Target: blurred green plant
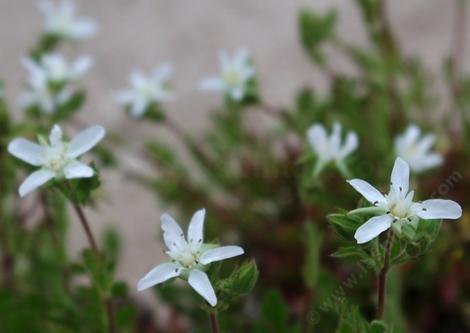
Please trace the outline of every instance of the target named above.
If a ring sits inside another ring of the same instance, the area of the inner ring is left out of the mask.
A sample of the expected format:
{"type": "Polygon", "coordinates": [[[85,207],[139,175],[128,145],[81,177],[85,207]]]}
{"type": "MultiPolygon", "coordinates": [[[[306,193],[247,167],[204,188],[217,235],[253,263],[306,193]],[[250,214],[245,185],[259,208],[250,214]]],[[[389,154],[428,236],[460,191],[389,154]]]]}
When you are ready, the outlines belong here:
{"type": "MultiPolygon", "coordinates": [[[[434,73],[420,57],[404,53],[389,18],[387,0],[355,0],[369,40],[368,47],[358,47],[336,31],[342,18],[334,8],[324,13],[303,8],[298,17],[299,41],[318,72],[325,76],[326,90],[320,92],[314,87],[303,87],[294,98],[292,105],[281,107],[271,106],[261,95],[259,75],[254,75],[246,81],[242,96],[233,88],[224,92],[220,107],[211,114],[211,126],[201,137],[194,137],[174,122],[163,103],[152,101],[144,111],[140,121],[166,127],[187,149],[182,154],[174,149],[173,140],[151,140],[145,143],[145,158],[156,168],[153,176],[134,175],[136,180],[153,192],[165,205],[177,207],[182,216],[187,217],[202,206],[211,212],[206,225],[207,234],[239,243],[253,259],[241,264],[212,264],[208,272],[220,301],[216,311],[201,303],[200,297],[189,288],[174,282],[154,287],[155,297],[170,309],[165,319],[159,319],[140,301],[135,300],[129,286],[115,278],[121,251],[121,240],[117,230],[107,230],[100,241],[76,258],[68,252],[67,235],[72,218],[68,209],[70,203],[82,223],[88,223],[82,206],[95,206],[100,192],[100,173],[103,168],[115,166],[117,162],[112,149],[101,147],[93,152],[95,178],[51,183],[25,201],[20,201],[16,193],[19,182],[31,168],[13,159],[7,152],[7,144],[16,136],[32,137],[46,133],[56,121],[74,123],[74,118],[87,100],[85,87],[76,87],[65,103],[59,103],[51,113],[46,113],[37,105],[26,108],[21,121],[12,120],[4,95],[4,86],[0,84],[0,325],[0,332],[153,332],[207,332],[209,325],[204,310],[210,314],[213,332],[338,332],[464,332],[470,330],[468,319],[470,270],[469,266],[470,216],[465,212],[461,222],[441,227],[440,221],[422,220],[416,225],[404,224],[395,234],[393,243],[386,235],[359,247],[353,239],[359,226],[375,214],[373,210],[349,213],[342,209],[365,208],[345,181],[343,170],[329,166],[314,174],[319,158],[307,141],[307,131],[314,122],[331,129],[336,121],[359,135],[359,148],[348,158],[348,171],[352,176],[369,180],[375,184],[388,184],[388,171],[396,156],[393,139],[412,122],[440,135],[436,146],[445,158],[440,168],[417,175],[414,186],[424,196],[449,196],[468,207],[470,152],[470,79],[463,69],[464,44],[466,40],[468,1],[456,0],[453,49],[443,63],[441,74],[434,73]],[[384,318],[377,320],[376,280],[385,266],[389,269],[384,318]],[[353,71],[342,71],[334,56],[343,57],[353,71]],[[435,86],[434,81],[443,82],[449,91],[443,92],[435,86]]],[[[69,39],[65,35],[45,31],[29,54],[37,62],[44,54],[54,52],[69,39]]],[[[55,98],[65,86],[47,86],[55,98]]],[[[236,71],[225,77],[239,85],[236,71]]],[[[254,58],[243,65],[255,67],[254,58]]]]}

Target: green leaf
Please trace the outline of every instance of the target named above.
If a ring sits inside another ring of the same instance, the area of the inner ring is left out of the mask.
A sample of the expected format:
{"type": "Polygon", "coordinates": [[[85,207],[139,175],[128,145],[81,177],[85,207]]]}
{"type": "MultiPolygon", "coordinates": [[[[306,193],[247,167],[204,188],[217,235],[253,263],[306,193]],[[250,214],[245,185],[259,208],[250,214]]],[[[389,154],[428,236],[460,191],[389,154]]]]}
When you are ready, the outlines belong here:
{"type": "Polygon", "coordinates": [[[333,34],[336,21],[336,11],[331,11],[322,17],[311,11],[307,10],[302,10],[299,17],[299,27],[301,40],[304,48],[316,63],[322,64],[326,61],[320,49],[324,42],[333,34]]]}
{"type": "Polygon", "coordinates": [[[123,298],[127,297],[128,293],[128,287],[126,283],[122,281],[114,282],[111,288],[111,294],[113,298],[123,298]]]}
{"type": "Polygon", "coordinates": [[[224,279],[219,280],[216,284],[216,288],[219,292],[219,297],[222,303],[223,303],[227,306],[236,301],[241,297],[248,294],[252,291],[255,286],[259,276],[259,272],[257,267],[255,261],[251,261],[244,264],[232,272],[230,276],[224,279]]]}
{"type": "Polygon", "coordinates": [[[364,223],[363,219],[359,215],[337,214],[331,214],[327,216],[328,220],[334,229],[340,236],[346,240],[350,241],[354,240],[354,235],[357,229],[360,225],[364,223]]]}

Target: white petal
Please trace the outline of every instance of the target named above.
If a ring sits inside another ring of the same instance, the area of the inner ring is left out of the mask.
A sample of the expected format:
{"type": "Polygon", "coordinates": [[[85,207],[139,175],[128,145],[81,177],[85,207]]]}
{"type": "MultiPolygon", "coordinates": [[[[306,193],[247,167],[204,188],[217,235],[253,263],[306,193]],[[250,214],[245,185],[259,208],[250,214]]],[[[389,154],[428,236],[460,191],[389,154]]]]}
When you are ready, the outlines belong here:
{"type": "Polygon", "coordinates": [[[114,94],[114,99],[117,103],[126,105],[131,103],[133,101],[135,97],[134,98],[135,95],[133,90],[123,90],[125,91],[121,91],[114,94]]]}
{"type": "Polygon", "coordinates": [[[69,146],[68,157],[75,158],[85,153],[91,149],[104,137],[106,133],[105,129],[101,126],[96,125],[88,128],[77,135],[72,139],[69,146]]]}
{"type": "Polygon", "coordinates": [[[443,158],[440,154],[434,153],[428,155],[422,159],[422,165],[424,169],[428,169],[433,168],[442,164],[443,162],[443,158]]]}
{"type": "Polygon", "coordinates": [[[225,85],[223,80],[221,78],[217,77],[210,77],[212,78],[207,78],[202,80],[199,85],[199,89],[205,91],[222,91],[225,89],[225,85]]]}
{"type": "Polygon", "coordinates": [[[412,124],[407,127],[407,128],[405,132],[401,137],[403,138],[404,144],[408,146],[410,145],[414,145],[417,141],[421,133],[420,129],[417,125],[413,124],[412,124]]]}
{"type": "Polygon", "coordinates": [[[29,58],[22,58],[21,62],[22,62],[23,65],[28,71],[32,80],[35,81],[40,79],[37,78],[42,78],[46,75],[44,71],[33,59],[29,58]]]}
{"type": "Polygon", "coordinates": [[[249,49],[245,48],[241,49],[235,54],[234,61],[237,67],[242,68],[247,65],[248,62],[251,56],[251,53],[249,49]]]}
{"type": "Polygon", "coordinates": [[[83,19],[79,22],[76,22],[70,30],[69,33],[69,37],[73,38],[74,39],[81,39],[89,37],[95,35],[98,29],[98,26],[95,21],[87,19],[83,19]]]}
{"type": "Polygon", "coordinates": [[[393,219],[390,215],[383,215],[379,216],[373,217],[366,222],[357,229],[354,236],[358,244],[365,243],[375,238],[381,233],[386,230],[390,228],[392,223],[393,219]]]}
{"type": "Polygon", "coordinates": [[[208,302],[211,306],[215,306],[217,303],[217,298],[215,294],[214,290],[205,272],[195,269],[194,269],[189,272],[188,282],[192,288],[208,302]]]}
{"type": "Polygon", "coordinates": [[[374,204],[387,202],[386,201],[386,200],[382,193],[375,188],[367,182],[363,180],[359,179],[354,179],[346,181],[352,186],[352,187],[362,195],[365,199],[374,204]]]}
{"type": "Polygon", "coordinates": [[[183,232],[181,228],[178,224],[171,216],[167,214],[163,214],[161,217],[161,227],[163,231],[163,237],[165,244],[169,250],[178,251],[185,247],[186,243],[183,232]]]}
{"type": "Polygon", "coordinates": [[[80,58],[73,64],[72,72],[71,74],[73,78],[77,78],[81,76],[91,67],[93,63],[93,59],[88,56],[84,56],[80,58]]]}
{"type": "Polygon", "coordinates": [[[148,106],[149,102],[144,98],[140,96],[138,96],[133,102],[130,108],[130,113],[132,116],[137,118],[142,116],[146,110],[148,106]]]}
{"type": "Polygon", "coordinates": [[[51,1],[47,0],[40,0],[39,3],[39,8],[41,12],[45,15],[49,15],[54,12],[54,7],[51,1]]]}
{"type": "Polygon", "coordinates": [[[49,135],[49,140],[51,145],[54,146],[61,144],[63,135],[63,132],[60,126],[56,124],[52,127],[52,128],[49,135]]]}
{"type": "Polygon", "coordinates": [[[131,84],[135,87],[138,87],[146,84],[148,80],[147,79],[143,73],[139,70],[135,70],[131,72],[130,76],[130,80],[131,84]]]}
{"type": "Polygon", "coordinates": [[[44,147],[30,141],[22,138],[18,138],[13,140],[8,146],[9,153],[18,158],[32,165],[36,166],[40,166],[43,162],[43,158],[45,150],[44,147]]]}
{"type": "Polygon", "coordinates": [[[203,253],[199,259],[200,262],[204,265],[206,265],[213,262],[218,261],[224,260],[230,258],[244,254],[244,250],[238,246],[225,246],[211,249],[210,249],[203,253]]]}
{"type": "Polygon", "coordinates": [[[56,176],[55,172],[48,170],[42,169],[37,171],[36,171],[29,175],[22,183],[19,188],[19,193],[20,197],[24,197],[24,196],[52,179],[56,176]]]}
{"type": "Polygon", "coordinates": [[[161,227],[164,232],[176,233],[177,234],[182,234],[183,232],[181,228],[175,220],[170,215],[165,213],[161,217],[161,227]]]}
{"type": "Polygon", "coordinates": [[[397,193],[402,192],[407,193],[409,188],[409,177],[410,171],[408,163],[401,158],[399,156],[395,161],[391,176],[391,182],[397,193]]]}
{"type": "Polygon", "coordinates": [[[426,200],[421,203],[414,204],[412,208],[420,218],[427,219],[459,219],[462,215],[462,210],[461,206],[457,203],[451,200],[435,199],[429,199],[431,200],[426,200]]]}
{"type": "Polygon", "coordinates": [[[181,269],[180,271],[181,265],[174,263],[164,263],[157,266],[147,273],[138,283],[137,287],[138,291],[141,291],[180,275],[181,269]]]}
{"type": "Polygon", "coordinates": [[[328,151],[329,147],[327,134],[325,129],[322,125],[318,124],[314,124],[314,125],[310,127],[307,133],[308,140],[310,145],[318,156],[318,157],[323,158],[329,155],[328,151]]]}
{"type": "Polygon", "coordinates": [[[329,150],[330,150],[332,155],[334,156],[338,156],[340,151],[341,136],[342,128],[341,124],[337,122],[334,122],[332,132],[330,138],[329,150]]]}
{"type": "Polygon", "coordinates": [[[432,134],[428,134],[421,139],[417,145],[417,148],[419,152],[425,153],[430,150],[431,146],[432,147],[436,140],[436,136],[432,134]]]}
{"type": "Polygon", "coordinates": [[[70,163],[64,168],[64,173],[66,178],[68,179],[87,178],[92,177],[94,174],[94,170],[89,166],[81,162],[77,161],[74,161],[70,163]]]}
{"type": "Polygon", "coordinates": [[[155,80],[158,82],[162,82],[168,80],[170,77],[173,71],[173,70],[172,66],[168,63],[165,63],[161,65],[154,71],[153,78],[155,80]]]}
{"type": "Polygon", "coordinates": [[[357,134],[353,132],[349,132],[346,138],[346,141],[342,148],[340,149],[339,154],[339,158],[342,159],[346,157],[351,154],[351,153],[357,149],[359,142],[357,134]]]}
{"type": "Polygon", "coordinates": [[[188,234],[187,232],[188,242],[193,246],[197,246],[203,243],[204,217],[205,219],[205,209],[198,210],[200,211],[195,212],[192,218],[188,227],[188,234]]]}
{"type": "Polygon", "coordinates": [[[239,86],[235,87],[230,90],[230,94],[234,101],[239,101],[244,97],[245,93],[244,87],[242,86],[239,86]]]}

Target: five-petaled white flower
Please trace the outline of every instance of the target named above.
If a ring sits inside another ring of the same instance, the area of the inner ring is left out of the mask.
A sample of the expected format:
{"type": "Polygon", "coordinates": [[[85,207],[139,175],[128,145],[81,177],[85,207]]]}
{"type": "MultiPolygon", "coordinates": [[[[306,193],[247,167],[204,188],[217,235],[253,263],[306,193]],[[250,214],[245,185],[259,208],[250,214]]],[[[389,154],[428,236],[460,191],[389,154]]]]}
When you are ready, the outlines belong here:
{"type": "Polygon", "coordinates": [[[61,129],[58,125],[54,125],[49,136],[49,142],[44,138],[40,138],[40,144],[21,138],[14,139],[8,146],[8,151],[14,156],[29,164],[41,168],[27,177],[25,181],[20,185],[19,192],[20,196],[22,197],[54,178],[59,179],[64,179],[88,178],[94,176],[94,170],[89,166],[79,161],[78,158],[91,149],[105,136],[105,129],[101,126],[93,126],[88,128],[77,135],[69,142],[63,141],[63,133],[61,129]]]}
{"type": "Polygon", "coordinates": [[[318,159],[314,172],[315,176],[319,174],[325,166],[332,162],[336,164],[340,171],[347,175],[348,173],[344,161],[349,155],[357,149],[359,142],[357,134],[353,132],[348,133],[344,142],[342,142],[341,134],[342,128],[338,122],[334,123],[332,132],[329,137],[324,126],[320,124],[315,124],[310,127],[307,133],[308,142],[314,151],[318,159]]]}
{"type": "Polygon", "coordinates": [[[207,91],[221,91],[229,95],[233,100],[238,101],[242,100],[245,96],[247,92],[247,83],[255,76],[255,70],[251,61],[250,51],[246,49],[241,49],[231,59],[225,51],[221,50],[219,52],[219,58],[221,74],[216,76],[210,77],[202,80],[200,84],[200,89],[207,91]]]}
{"type": "Polygon", "coordinates": [[[397,223],[401,225],[405,223],[412,223],[416,225],[420,219],[456,219],[460,218],[462,214],[462,210],[459,204],[451,200],[435,199],[426,200],[422,202],[413,202],[414,191],[409,191],[409,178],[410,170],[408,164],[399,157],[395,161],[391,176],[391,184],[389,193],[385,195],[364,180],[358,179],[354,179],[347,182],[371,203],[376,206],[377,210],[380,215],[371,218],[358,228],[354,236],[359,244],[367,242],[373,239],[383,232],[391,227],[393,223],[397,223]]]}
{"type": "Polygon", "coordinates": [[[397,155],[405,160],[409,164],[411,171],[418,173],[440,165],[444,161],[441,155],[430,151],[436,139],[435,135],[431,134],[421,136],[421,132],[420,128],[413,124],[409,125],[404,133],[396,137],[395,142],[395,150],[397,155]]]}
{"type": "Polygon", "coordinates": [[[149,78],[139,71],[132,72],[130,76],[131,89],[121,92],[116,95],[116,101],[128,107],[132,116],[137,117],[141,117],[153,103],[160,103],[172,99],[173,95],[170,90],[168,84],[168,80],[171,76],[172,72],[171,64],[165,63],[154,70],[153,74],[149,78]]]}
{"type": "Polygon", "coordinates": [[[146,289],[175,277],[180,277],[186,279],[192,288],[208,302],[212,306],[217,305],[217,297],[205,271],[207,267],[210,263],[241,255],[245,252],[240,246],[229,246],[215,247],[210,244],[204,244],[203,235],[205,210],[201,209],[194,214],[189,225],[187,232],[187,240],[185,237],[183,231],[174,219],[167,214],[162,215],[161,220],[161,225],[163,232],[164,243],[168,249],[166,252],[171,259],[170,262],[164,263],[157,266],[147,273],[138,283],[137,287],[139,291],[146,289]]]}
{"type": "Polygon", "coordinates": [[[71,40],[79,40],[91,37],[97,32],[97,25],[93,20],[85,18],[76,18],[76,5],[73,1],[67,0],[63,0],[59,3],[55,3],[49,0],[40,0],[40,8],[45,18],[45,30],[47,33],[71,40]]]}

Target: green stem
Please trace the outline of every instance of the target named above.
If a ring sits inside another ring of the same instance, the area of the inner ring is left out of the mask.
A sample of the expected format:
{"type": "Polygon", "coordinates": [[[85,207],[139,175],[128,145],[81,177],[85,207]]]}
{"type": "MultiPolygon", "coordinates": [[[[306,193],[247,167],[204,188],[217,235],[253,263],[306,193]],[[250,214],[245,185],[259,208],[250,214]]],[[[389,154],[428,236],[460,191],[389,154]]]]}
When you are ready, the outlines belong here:
{"type": "Polygon", "coordinates": [[[390,267],[390,254],[393,241],[394,237],[394,233],[390,229],[387,235],[387,239],[385,244],[384,255],[384,263],[383,267],[379,273],[378,278],[378,310],[377,315],[378,319],[383,319],[384,314],[385,300],[386,286],[387,274],[390,267]]]}

